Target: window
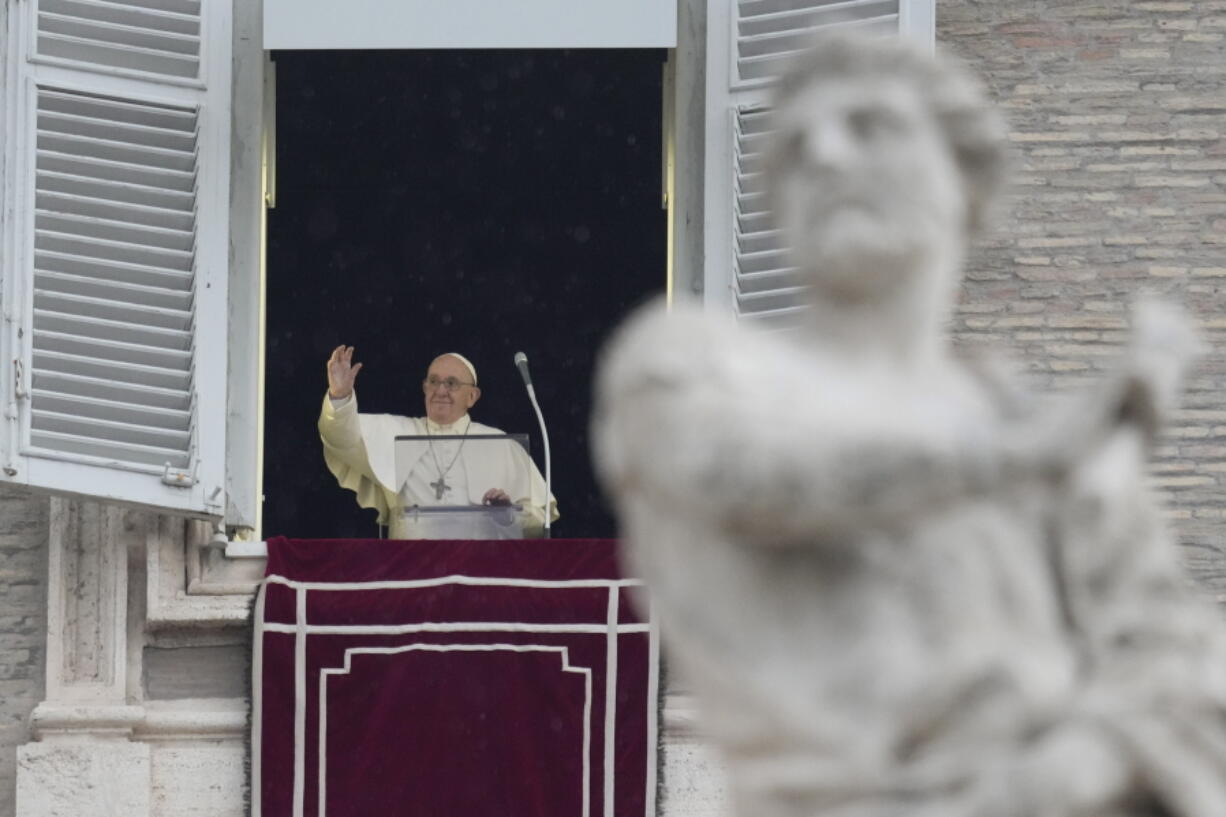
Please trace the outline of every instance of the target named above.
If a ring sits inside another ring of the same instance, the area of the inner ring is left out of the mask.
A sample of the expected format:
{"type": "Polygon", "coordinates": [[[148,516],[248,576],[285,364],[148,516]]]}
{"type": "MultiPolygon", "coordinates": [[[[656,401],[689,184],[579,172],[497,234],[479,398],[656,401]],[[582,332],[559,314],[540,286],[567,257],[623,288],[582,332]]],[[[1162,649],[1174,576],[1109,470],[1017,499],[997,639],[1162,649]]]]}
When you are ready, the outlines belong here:
{"type": "Polygon", "coordinates": [[[749,324],[775,329],[788,328],[806,308],[798,296],[801,290],[786,259],[786,248],[772,225],[762,185],[760,162],[768,133],[770,85],[795,51],[803,47],[815,33],[836,28],[853,29],[883,36],[901,34],[931,45],[934,37],[934,0],[726,0],[709,4],[706,64],[707,113],[705,139],[705,302],[711,309],[730,311],[749,324]]]}
{"type": "Polygon", "coordinates": [[[6,128],[3,162],[3,325],[0,383],[6,421],[0,434],[0,466],[5,480],[62,492],[120,500],[196,514],[219,515],[224,511],[230,114],[230,4],[216,0],[164,0],[155,7],[139,0],[43,0],[8,6],[4,100],[6,128]]]}
{"type": "MultiPolygon", "coordinates": [[[[260,3],[201,0],[33,0],[0,5],[4,50],[0,68],[0,104],[6,124],[0,166],[0,479],[49,490],[137,504],[258,527],[263,201],[260,134],[270,125],[262,48],[293,46],[260,40],[260,3]]],[[[707,0],[707,46],[684,56],[705,63],[705,121],[685,122],[703,133],[702,218],[672,220],[702,240],[704,296],[711,309],[730,310],[750,322],[786,326],[798,311],[796,290],[758,187],[757,165],[768,87],[781,61],[809,32],[830,25],[851,25],[933,41],[934,0],[811,0],[797,8],[778,0],[707,0]]],[[[579,19],[623,47],[675,45],[677,6],[657,0],[619,0],[578,16],[564,0],[535,0],[518,6],[516,25],[489,25],[507,11],[498,3],[377,0],[349,5],[321,0],[264,0],[269,37],[280,23],[328,22],[319,12],[345,14],[318,31],[429,32],[436,47],[493,47],[490,31],[533,34],[532,20],[557,18],[549,39],[517,45],[587,46],[579,19]],[[426,25],[370,27],[357,14],[391,4],[426,25]]],[[[694,258],[684,235],[672,242],[677,257],[694,258]]],[[[669,155],[670,167],[689,168],[695,164],[669,155]]],[[[676,111],[690,112],[688,101],[677,100],[676,111]]],[[[688,137],[679,149],[698,151],[688,137]]],[[[323,48],[358,43],[314,43],[323,48]]]]}
{"type": "Polygon", "coordinates": [[[551,434],[554,484],[562,512],[554,536],[611,536],[614,525],[592,475],[586,443],[594,357],[604,339],[634,305],[666,288],[666,212],[659,203],[663,49],[407,49],[274,52],[279,98],[277,206],[268,212],[266,282],[264,489],[261,530],[264,535],[341,537],[377,535],[373,511],[361,509],[323,465],[315,423],[325,386],[323,362],[338,343],[352,344],[363,367],[357,385],[362,412],[423,415],[422,377],[432,355],[455,349],[475,363],[483,392],[472,419],[511,432],[526,432],[543,471],[543,451],[537,420],[511,358],[522,349],[531,361],[536,391],[551,434]]]}

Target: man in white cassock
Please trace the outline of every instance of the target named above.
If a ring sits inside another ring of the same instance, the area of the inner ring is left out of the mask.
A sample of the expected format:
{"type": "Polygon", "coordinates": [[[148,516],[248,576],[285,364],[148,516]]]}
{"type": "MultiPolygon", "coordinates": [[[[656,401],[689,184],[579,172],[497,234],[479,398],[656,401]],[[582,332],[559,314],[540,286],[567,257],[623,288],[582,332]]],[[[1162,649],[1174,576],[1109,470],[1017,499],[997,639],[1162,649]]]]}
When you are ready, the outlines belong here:
{"type": "MultiPolygon", "coordinates": [[[[328,386],[318,423],[326,463],[341,487],[354,491],[359,505],[377,510],[379,523],[388,526],[391,538],[500,538],[487,527],[522,525],[525,537],[542,533],[547,505],[545,481],[524,448],[509,438],[505,444],[463,439],[471,435],[503,435],[504,431],[472,421],[468,413],[480,396],[475,367],[460,353],[442,354],[431,362],[423,386],[426,417],[359,413],[354,383],[363,363],[352,364],[353,348],[342,345],[335,348],[327,362],[328,386]],[[445,507],[506,506],[505,514],[473,514],[467,532],[444,515],[418,509],[445,507]],[[420,436],[425,440],[393,443],[399,436],[420,436]],[[397,455],[401,461],[398,476],[397,455]]],[[[559,517],[554,497],[547,498],[551,522],[559,517]]]]}

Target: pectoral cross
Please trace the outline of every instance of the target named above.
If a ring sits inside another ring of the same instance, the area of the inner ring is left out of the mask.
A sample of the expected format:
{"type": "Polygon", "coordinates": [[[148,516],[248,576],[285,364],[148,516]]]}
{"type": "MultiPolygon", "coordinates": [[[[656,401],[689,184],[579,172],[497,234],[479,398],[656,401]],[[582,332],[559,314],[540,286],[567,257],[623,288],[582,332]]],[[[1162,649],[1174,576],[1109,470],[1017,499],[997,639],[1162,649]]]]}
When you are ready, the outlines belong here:
{"type": "Polygon", "coordinates": [[[437,500],[442,500],[445,491],[451,490],[451,486],[446,484],[443,476],[441,474],[438,481],[429,483],[430,487],[434,488],[437,500]]]}

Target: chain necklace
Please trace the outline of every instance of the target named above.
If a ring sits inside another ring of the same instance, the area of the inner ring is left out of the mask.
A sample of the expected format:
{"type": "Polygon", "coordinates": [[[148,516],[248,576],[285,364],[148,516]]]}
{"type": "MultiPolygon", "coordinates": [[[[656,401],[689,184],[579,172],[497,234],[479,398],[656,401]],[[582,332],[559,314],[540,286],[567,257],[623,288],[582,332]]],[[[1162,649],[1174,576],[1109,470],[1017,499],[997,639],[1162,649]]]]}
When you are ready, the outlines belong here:
{"type": "Polygon", "coordinates": [[[461,443],[447,468],[443,468],[433,447],[432,436],[429,432],[429,422],[426,426],[428,447],[434,461],[438,475],[438,481],[428,483],[435,490],[436,500],[442,500],[445,492],[453,488],[445,482],[445,477],[457,462],[467,438],[466,436],[471,425],[470,417],[462,435],[461,443]]]}

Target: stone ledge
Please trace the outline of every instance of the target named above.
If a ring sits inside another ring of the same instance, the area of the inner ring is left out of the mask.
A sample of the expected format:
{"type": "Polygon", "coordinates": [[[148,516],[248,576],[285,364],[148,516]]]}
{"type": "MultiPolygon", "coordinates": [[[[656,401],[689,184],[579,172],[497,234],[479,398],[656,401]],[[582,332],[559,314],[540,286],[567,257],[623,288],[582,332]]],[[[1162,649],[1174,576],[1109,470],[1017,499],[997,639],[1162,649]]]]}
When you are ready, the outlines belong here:
{"type": "Polygon", "coordinates": [[[144,741],[195,739],[245,739],[249,730],[249,702],[242,699],[182,699],[180,700],[146,704],[144,721],[137,727],[135,737],[144,741]]]}
{"type": "Polygon", "coordinates": [[[174,701],[152,702],[143,706],[127,705],[77,705],[42,703],[31,714],[31,727],[36,740],[53,742],[68,738],[77,740],[88,739],[128,738],[134,741],[146,741],[180,739],[244,739],[248,730],[248,701],[241,699],[183,699],[174,701]]]}
{"type": "Polygon", "coordinates": [[[44,702],[36,707],[31,715],[31,731],[37,740],[71,736],[127,736],[144,719],[145,711],[142,706],[114,705],[64,704],[44,702]]]}

